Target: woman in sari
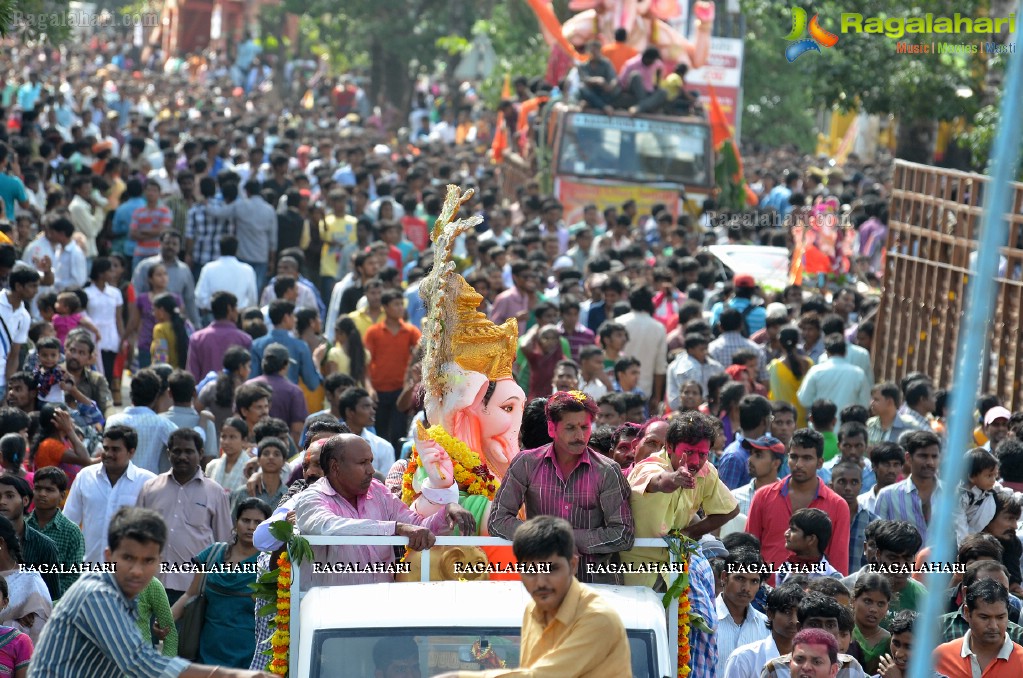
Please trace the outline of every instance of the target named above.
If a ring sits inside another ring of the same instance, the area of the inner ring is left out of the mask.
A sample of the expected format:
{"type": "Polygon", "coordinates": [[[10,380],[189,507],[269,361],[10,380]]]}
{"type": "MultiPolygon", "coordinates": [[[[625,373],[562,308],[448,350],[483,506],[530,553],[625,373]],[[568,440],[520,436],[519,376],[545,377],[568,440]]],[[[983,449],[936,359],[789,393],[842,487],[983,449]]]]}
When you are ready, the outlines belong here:
{"type": "Polygon", "coordinates": [[[779,341],[785,354],[783,358],[778,358],[769,363],[768,370],[770,382],[770,391],[768,396],[770,400],[787,402],[794,406],[797,413],[796,424],[797,428],[807,427],[807,413],[797,397],[797,393],[806,374],[813,363],[810,358],[799,354],[798,347],[800,336],[798,329],[790,326],[782,328],[779,334],[779,341]]]}
{"type": "Polygon", "coordinates": [[[8,590],[8,604],[0,613],[0,624],[17,630],[29,636],[33,644],[37,644],[44,625],[52,612],[52,601],[46,585],[38,572],[21,571],[20,565],[24,562],[21,546],[12,523],[6,518],[0,515],[0,576],[5,579],[8,590]]]}
{"type": "MultiPolygon", "coordinates": [[[[200,640],[198,662],[205,664],[237,668],[248,668],[255,652],[255,619],[253,612],[255,603],[250,585],[256,582],[256,565],[259,552],[252,541],[255,528],[270,516],[271,508],[259,498],[251,497],[240,502],[234,510],[234,535],[232,543],[220,542],[213,544],[193,557],[194,564],[229,565],[242,570],[237,572],[211,572],[206,575],[206,590],[207,605],[200,640]]],[[[175,621],[180,619],[188,600],[198,595],[202,574],[196,574],[187,592],[171,607],[175,621]]]]}

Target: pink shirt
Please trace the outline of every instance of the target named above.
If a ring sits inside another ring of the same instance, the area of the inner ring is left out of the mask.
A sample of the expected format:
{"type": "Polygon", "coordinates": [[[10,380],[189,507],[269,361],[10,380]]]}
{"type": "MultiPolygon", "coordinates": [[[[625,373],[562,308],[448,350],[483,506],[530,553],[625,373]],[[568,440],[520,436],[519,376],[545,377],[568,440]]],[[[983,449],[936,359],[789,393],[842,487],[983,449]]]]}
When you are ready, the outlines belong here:
{"type": "MultiPolygon", "coordinates": [[[[397,523],[413,524],[426,527],[435,534],[445,534],[449,531],[444,509],[426,519],[415,513],[381,483],[374,478],[367,493],[360,497],[355,507],[334,490],[327,478],[322,478],[296,496],[295,510],[298,527],[303,534],[321,536],[394,536],[397,523]]],[[[393,546],[314,546],[314,563],[321,564],[352,566],[395,563],[393,546]]],[[[312,576],[314,585],[348,585],[394,581],[394,573],[314,573],[308,563],[302,566],[300,583],[305,590],[312,576]]]]}
{"type": "Polygon", "coordinates": [[[78,312],[68,315],[55,314],[52,319],[56,335],[63,345],[69,333],[78,327],[83,314],[78,312]]]}
{"type": "Polygon", "coordinates": [[[656,60],[649,66],[642,64],[642,54],[638,54],[627,61],[619,74],[619,80],[623,87],[628,87],[628,81],[632,74],[637,73],[641,76],[644,88],[648,92],[652,92],[655,88],[657,84],[655,79],[657,70],[661,70],[663,77],[664,63],[660,60],[656,60]]]}

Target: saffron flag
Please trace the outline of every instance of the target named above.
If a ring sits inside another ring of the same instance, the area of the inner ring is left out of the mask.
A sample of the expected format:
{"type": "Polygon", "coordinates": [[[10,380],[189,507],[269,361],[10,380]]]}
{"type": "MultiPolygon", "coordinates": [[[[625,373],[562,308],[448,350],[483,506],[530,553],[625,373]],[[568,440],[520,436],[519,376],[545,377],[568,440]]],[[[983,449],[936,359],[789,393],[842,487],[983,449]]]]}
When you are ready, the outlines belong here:
{"type": "Polygon", "coordinates": [[[503,152],[507,149],[508,145],[507,125],[502,112],[498,112],[496,127],[491,148],[492,159],[495,164],[501,164],[503,161],[503,152]]]}
{"type": "Polygon", "coordinates": [[[501,99],[512,99],[512,92],[510,72],[506,72],[503,82],[501,93],[501,99]]]}
{"type": "Polygon", "coordinates": [[[549,43],[556,43],[573,59],[578,62],[588,61],[588,56],[579,53],[564,35],[562,26],[548,0],[525,0],[537,16],[541,29],[549,43]]]}
{"type": "Polygon", "coordinates": [[[723,142],[732,136],[732,134],[713,87],[708,85],[710,100],[709,120],[711,127],[712,141],[712,145],[715,150],[718,150],[723,142]]]}

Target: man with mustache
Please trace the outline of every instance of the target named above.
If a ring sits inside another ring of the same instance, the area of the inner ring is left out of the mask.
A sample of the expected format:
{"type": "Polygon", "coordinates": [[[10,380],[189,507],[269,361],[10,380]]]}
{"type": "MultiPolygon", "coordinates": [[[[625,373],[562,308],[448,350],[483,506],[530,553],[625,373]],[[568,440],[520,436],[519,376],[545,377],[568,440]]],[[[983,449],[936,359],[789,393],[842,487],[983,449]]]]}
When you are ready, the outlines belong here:
{"type": "MultiPolygon", "coordinates": [[[[333,436],[321,448],[319,464],[325,475],[296,496],[295,508],[296,524],[303,534],[332,536],[355,535],[404,536],[409,538],[409,549],[420,551],[434,546],[436,534],[447,534],[457,526],[463,534],[475,534],[476,526],[473,515],[456,503],[449,503],[441,510],[427,518],[415,513],[374,477],[373,452],[368,443],[358,436],[349,433],[333,436]]],[[[390,546],[314,546],[315,563],[335,563],[368,565],[394,563],[394,549],[390,546]]],[[[311,583],[327,585],[344,585],[394,581],[394,573],[380,572],[338,573],[323,573],[311,583]]],[[[302,582],[310,582],[311,572],[303,572],[302,582]]]]}
{"type": "Polygon", "coordinates": [[[521,574],[523,584],[533,600],[527,604],[522,624],[519,670],[471,671],[448,672],[434,678],[486,678],[503,675],[530,676],[557,676],[567,678],[615,678],[632,675],[629,643],[621,618],[596,591],[578,581],[574,575],[580,559],[572,535],[580,532],[563,519],[551,516],[537,516],[520,525],[516,531],[512,547],[515,558],[521,565],[538,571],[521,574]]]}
{"type": "Polygon", "coordinates": [[[971,678],[976,675],[982,675],[986,678],[1006,678],[1023,675],[1023,647],[1013,642],[1007,634],[1008,614],[1008,590],[1000,583],[992,579],[983,579],[975,582],[967,589],[964,613],[970,629],[963,637],[940,645],[933,653],[936,671],[950,678],[971,678]]]}
{"type": "Polygon", "coordinates": [[[634,525],[629,504],[630,489],[617,463],[588,447],[592,426],[598,410],[595,400],[578,390],[552,394],[545,407],[549,433],[553,442],[533,450],[523,451],[513,460],[494,499],[488,524],[489,534],[511,540],[523,523],[518,517],[521,506],[525,505],[527,519],[544,514],[568,519],[575,531],[576,544],[580,552],[578,577],[581,582],[622,584],[622,575],[618,570],[619,552],[630,549],[634,541],[634,525]]]}

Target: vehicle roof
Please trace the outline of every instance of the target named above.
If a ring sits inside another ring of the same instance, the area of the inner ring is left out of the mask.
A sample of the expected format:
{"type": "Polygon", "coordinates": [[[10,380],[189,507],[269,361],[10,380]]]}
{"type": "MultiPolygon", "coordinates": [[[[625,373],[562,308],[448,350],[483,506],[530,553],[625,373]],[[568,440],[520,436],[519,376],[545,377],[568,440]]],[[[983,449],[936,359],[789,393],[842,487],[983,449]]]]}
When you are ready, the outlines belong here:
{"type": "Polygon", "coordinates": [[[752,275],[759,285],[783,289],[788,283],[790,260],[790,254],[787,248],[766,246],[725,244],[709,246],[707,249],[727,267],[737,274],[744,273],[752,275]]]}
{"type": "MultiPolygon", "coordinates": [[[[529,596],[519,581],[446,582],[382,583],[345,586],[315,587],[305,594],[301,607],[302,631],[324,628],[433,627],[468,626],[519,627],[529,596]],[[400,608],[401,615],[394,614],[400,608]]],[[[644,629],[664,622],[664,609],[658,597],[650,588],[600,585],[592,585],[618,613],[627,629],[644,629]]]]}
{"type": "Polygon", "coordinates": [[[614,117],[648,119],[669,122],[681,122],[694,123],[704,125],[709,125],[708,120],[704,117],[692,115],[684,116],[653,113],[641,113],[631,114],[625,109],[616,109],[609,116],[602,112],[598,113],[591,110],[585,110],[580,106],[576,104],[570,104],[563,102],[559,102],[555,104],[555,108],[564,113],[580,113],[598,115],[605,117],[614,117]]]}

